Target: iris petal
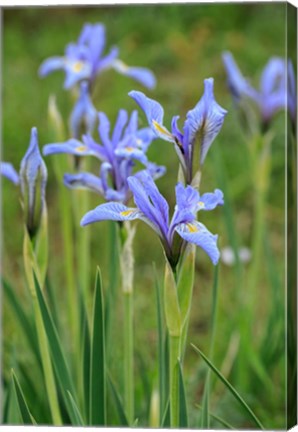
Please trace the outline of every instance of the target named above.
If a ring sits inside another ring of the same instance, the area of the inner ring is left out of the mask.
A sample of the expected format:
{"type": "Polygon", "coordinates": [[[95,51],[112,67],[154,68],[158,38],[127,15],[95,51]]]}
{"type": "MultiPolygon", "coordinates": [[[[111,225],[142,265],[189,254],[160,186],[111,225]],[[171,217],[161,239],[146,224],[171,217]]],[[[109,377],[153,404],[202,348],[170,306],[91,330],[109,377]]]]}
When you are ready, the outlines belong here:
{"type": "Polygon", "coordinates": [[[7,178],[16,185],[19,184],[19,176],[12,164],[7,162],[0,162],[0,174],[6,177],[7,178]]]}
{"type": "Polygon", "coordinates": [[[41,77],[43,77],[57,70],[64,69],[65,65],[65,58],[56,56],[55,57],[51,57],[47,59],[40,65],[39,70],[38,72],[41,77]]]}
{"type": "Polygon", "coordinates": [[[133,208],[129,208],[123,204],[114,202],[111,202],[100,205],[94,209],[85,214],[81,221],[81,226],[84,226],[93,223],[106,220],[121,221],[132,220],[140,218],[140,210],[133,208]]]}
{"type": "Polygon", "coordinates": [[[68,188],[73,189],[88,189],[95,192],[101,194],[99,195],[103,195],[103,190],[102,183],[100,178],[90,173],[84,172],[80,172],[82,173],[74,174],[64,174],[63,181],[64,179],[64,183],[68,188]]]}
{"type": "Polygon", "coordinates": [[[130,77],[134,79],[142,84],[146,87],[150,89],[154,88],[156,84],[156,79],[154,75],[149,69],[141,67],[132,67],[128,66],[123,62],[118,59],[113,62],[113,68],[118,72],[122,74],[130,77]]]}

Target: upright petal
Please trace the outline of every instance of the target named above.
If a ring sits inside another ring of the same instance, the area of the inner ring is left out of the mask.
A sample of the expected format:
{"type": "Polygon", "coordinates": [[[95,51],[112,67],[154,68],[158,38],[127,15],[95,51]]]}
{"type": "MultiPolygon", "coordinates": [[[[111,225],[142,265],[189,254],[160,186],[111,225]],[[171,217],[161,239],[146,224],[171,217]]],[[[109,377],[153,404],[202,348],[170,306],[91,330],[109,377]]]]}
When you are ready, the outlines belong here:
{"type": "Polygon", "coordinates": [[[132,97],[144,112],[147,118],[149,125],[158,137],[167,141],[175,143],[175,140],[173,136],[163,125],[163,121],[164,111],[161,105],[157,102],[145,96],[142,92],[136,91],[131,91],[129,94],[130,97],[132,97]]]}
{"type": "Polygon", "coordinates": [[[130,77],[134,79],[142,84],[146,87],[150,89],[154,88],[156,84],[156,79],[154,75],[149,69],[141,67],[132,67],[128,66],[122,61],[118,59],[117,59],[113,62],[112,66],[116,71],[122,74],[130,77]]]}
{"type": "Polygon", "coordinates": [[[5,162],[0,162],[0,175],[4,176],[7,178],[16,185],[19,184],[19,176],[18,174],[11,163],[5,162]]]}
{"type": "Polygon", "coordinates": [[[102,182],[100,178],[90,173],[86,172],[80,172],[82,173],[74,174],[64,174],[63,180],[65,185],[66,186],[71,189],[88,189],[101,195],[105,194],[104,193],[102,185],[102,182]]]}
{"type": "Polygon", "coordinates": [[[223,124],[224,118],[227,113],[227,111],[220,106],[214,99],[213,88],[214,81],[212,77],[204,80],[204,94],[194,109],[193,109],[187,113],[187,118],[184,125],[184,130],[186,133],[187,138],[190,145],[195,145],[196,136],[199,138],[200,152],[200,164],[202,165],[209,149],[212,143],[218,134],[223,124]]]}
{"type": "Polygon", "coordinates": [[[128,114],[126,110],[122,109],[120,109],[118,115],[114,129],[113,133],[112,138],[113,147],[116,148],[123,134],[123,131],[128,119],[128,114]]]}
{"type": "Polygon", "coordinates": [[[80,94],[78,99],[71,114],[70,121],[70,126],[71,132],[73,137],[78,139],[81,135],[82,131],[89,134],[92,134],[97,118],[97,112],[91,100],[89,93],[89,84],[85,81],[80,84],[80,94]]]}
{"type": "Polygon", "coordinates": [[[196,221],[194,221],[190,223],[183,223],[177,226],[176,229],[177,233],[185,240],[188,242],[193,243],[200,247],[207,253],[211,260],[214,265],[217,265],[220,255],[217,245],[218,236],[211,233],[203,224],[196,221]]]}
{"type": "Polygon", "coordinates": [[[88,40],[89,52],[90,50],[89,58],[93,65],[95,66],[97,61],[98,61],[101,56],[105,46],[106,41],[105,38],[105,29],[104,25],[100,24],[96,24],[92,26],[90,34],[88,40]]]}
{"type": "Polygon", "coordinates": [[[111,202],[100,205],[94,209],[85,214],[81,221],[81,226],[85,226],[89,224],[105,220],[122,221],[139,219],[141,215],[139,210],[135,208],[129,208],[123,204],[114,202],[111,202]]]}
{"type": "Polygon", "coordinates": [[[272,57],[268,62],[265,67],[261,76],[260,83],[260,88],[262,96],[267,96],[271,94],[276,91],[285,90],[286,86],[286,64],[284,59],[277,57],[272,57]]]}

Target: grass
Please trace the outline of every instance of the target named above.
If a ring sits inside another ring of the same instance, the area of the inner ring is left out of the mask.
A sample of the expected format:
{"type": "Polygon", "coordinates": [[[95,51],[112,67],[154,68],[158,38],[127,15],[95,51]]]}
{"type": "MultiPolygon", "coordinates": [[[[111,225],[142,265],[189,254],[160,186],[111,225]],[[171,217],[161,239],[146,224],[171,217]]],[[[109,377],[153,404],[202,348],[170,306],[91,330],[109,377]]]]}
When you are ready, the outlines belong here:
{"type": "MultiPolygon", "coordinates": [[[[183,119],[187,111],[195,105],[202,93],[204,77],[214,76],[216,100],[229,111],[221,132],[212,147],[204,165],[202,184],[202,192],[220,188],[230,197],[228,210],[233,216],[233,226],[238,244],[250,247],[253,218],[253,196],[251,176],[247,162],[247,148],[225,84],[225,75],[221,59],[222,50],[231,50],[244,73],[257,85],[263,67],[272,55],[284,56],[285,4],[245,4],[207,4],[99,7],[91,8],[21,8],[5,9],[3,15],[3,139],[2,159],[11,162],[17,168],[28,144],[31,126],[38,126],[41,147],[50,141],[47,119],[48,96],[54,93],[64,118],[68,117],[73,101],[72,95],[62,89],[63,74],[57,72],[42,80],[36,75],[39,65],[46,57],[62,54],[65,44],[76,39],[84,22],[103,22],[107,30],[107,46],[119,45],[121,59],[129,64],[148,67],[156,73],[158,85],[149,95],[161,102],[165,110],[165,124],[169,124],[171,117],[179,113],[183,119]],[[220,184],[223,175],[226,185],[220,184]]],[[[281,114],[274,121],[275,138],[272,145],[272,172],[265,212],[266,222],[266,240],[271,258],[265,256],[258,277],[252,327],[253,338],[244,341],[266,371],[275,392],[271,397],[258,368],[247,362],[244,369],[239,371],[237,344],[239,333],[239,311],[241,299],[251,294],[245,291],[249,266],[244,266],[238,276],[235,269],[220,265],[219,274],[217,328],[212,359],[239,392],[267,428],[284,428],[285,420],[284,340],[269,354],[262,351],[262,346],[270,342],[266,335],[277,334],[282,338],[281,323],[284,317],[283,277],[285,273],[284,262],[284,135],[283,118],[281,114]],[[241,375],[247,376],[250,381],[241,387],[241,375]],[[271,319],[277,314],[279,319],[271,319]]],[[[135,242],[136,278],[134,299],[136,336],[135,348],[142,361],[136,361],[136,413],[142,423],[146,413],[145,392],[141,378],[145,369],[148,381],[158,383],[157,364],[157,341],[153,262],[163,263],[163,256],[158,240],[152,237],[147,226],[139,222],[135,242]]],[[[17,290],[17,294],[28,312],[28,305],[22,273],[22,217],[17,190],[4,179],[2,183],[3,264],[4,274],[17,290]]],[[[202,251],[198,249],[189,341],[205,352],[209,351],[212,281],[212,266],[202,251]]],[[[63,259],[61,255],[60,218],[52,163],[48,157],[49,179],[47,189],[51,257],[49,274],[58,302],[60,325],[64,329],[66,294],[63,290],[64,278],[63,259]]],[[[126,95],[131,89],[144,90],[140,85],[111,71],[101,74],[95,92],[95,106],[114,120],[119,108],[136,109],[135,103],[126,95]]],[[[3,375],[5,381],[9,380],[15,346],[25,367],[32,361],[4,294],[3,315],[3,340],[5,349],[3,357],[3,375]]],[[[184,378],[188,394],[190,425],[199,426],[200,411],[194,405],[201,403],[204,387],[205,366],[188,344],[184,378]]],[[[238,428],[253,426],[223,386],[210,375],[210,412],[238,428]]],[[[158,182],[161,192],[168,196],[173,209],[177,166],[176,156],[170,144],[158,140],[150,148],[149,157],[167,166],[168,174],[158,182]]],[[[93,225],[91,241],[93,280],[97,264],[102,269],[103,287],[107,286],[113,266],[104,252],[109,246],[108,224],[93,225]]],[[[221,248],[230,243],[231,234],[222,208],[199,216],[210,230],[219,234],[221,248]]],[[[120,340],[113,348],[109,368],[116,382],[116,387],[122,389],[122,348],[120,340]]],[[[110,324],[109,332],[112,339],[117,337],[122,328],[120,296],[116,296],[113,316],[117,318],[110,324]]],[[[90,193],[90,208],[95,207],[101,199],[90,193]]],[[[218,427],[218,423],[210,416],[210,426],[218,427]]],[[[97,171],[97,162],[91,161],[93,172],[97,171]]],[[[159,264],[156,273],[162,274],[163,266],[159,264]]],[[[146,119],[140,113],[140,120],[144,126],[146,119]]],[[[21,385],[25,393],[26,383],[24,378],[21,385]]]]}

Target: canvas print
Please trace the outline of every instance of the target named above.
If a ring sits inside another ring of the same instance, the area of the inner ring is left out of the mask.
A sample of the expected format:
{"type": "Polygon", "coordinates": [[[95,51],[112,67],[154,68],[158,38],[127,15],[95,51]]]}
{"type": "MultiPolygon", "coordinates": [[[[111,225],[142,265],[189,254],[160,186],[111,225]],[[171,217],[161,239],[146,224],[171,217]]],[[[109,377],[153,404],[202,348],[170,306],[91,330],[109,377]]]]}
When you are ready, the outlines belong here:
{"type": "Polygon", "coordinates": [[[1,169],[2,240],[1,253],[2,309],[1,423],[5,425],[31,425],[214,429],[288,429],[296,424],[297,399],[296,356],[297,171],[296,122],[297,27],[296,10],[290,3],[243,3],[120,5],[3,8],[2,13],[2,97],[3,119],[1,169]]]}

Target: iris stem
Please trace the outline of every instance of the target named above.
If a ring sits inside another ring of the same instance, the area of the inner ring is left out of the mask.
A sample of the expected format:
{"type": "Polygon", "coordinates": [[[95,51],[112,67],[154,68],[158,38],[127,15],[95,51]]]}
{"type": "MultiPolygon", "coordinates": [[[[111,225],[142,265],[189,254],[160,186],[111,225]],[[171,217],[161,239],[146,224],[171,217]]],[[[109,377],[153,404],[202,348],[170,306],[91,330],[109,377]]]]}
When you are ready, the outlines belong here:
{"type": "Polygon", "coordinates": [[[170,335],[169,341],[170,355],[170,420],[171,428],[179,428],[179,414],[180,410],[179,391],[179,383],[178,364],[177,364],[180,359],[180,336],[170,335]]]}
{"type": "Polygon", "coordinates": [[[134,370],[133,352],[134,348],[133,337],[133,292],[132,290],[129,292],[123,292],[124,302],[124,384],[125,402],[126,412],[129,424],[132,425],[134,420],[134,370]]]}

